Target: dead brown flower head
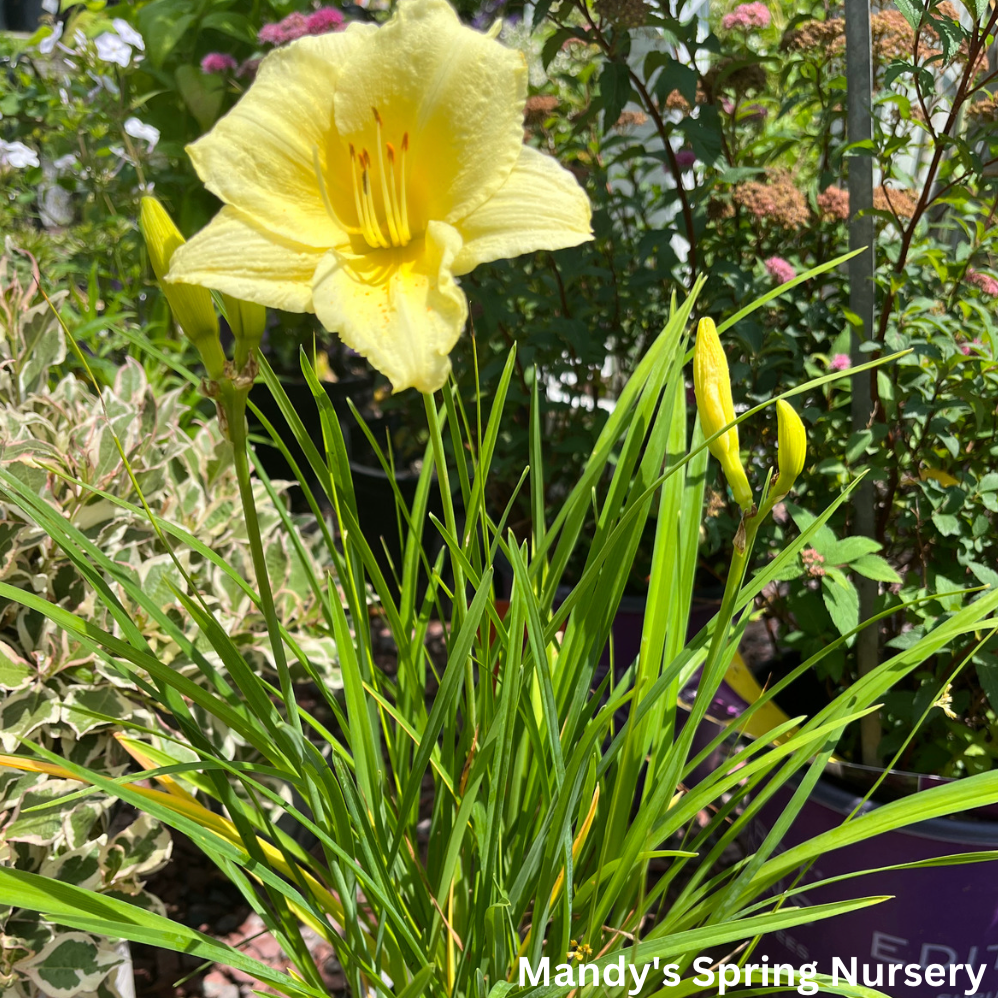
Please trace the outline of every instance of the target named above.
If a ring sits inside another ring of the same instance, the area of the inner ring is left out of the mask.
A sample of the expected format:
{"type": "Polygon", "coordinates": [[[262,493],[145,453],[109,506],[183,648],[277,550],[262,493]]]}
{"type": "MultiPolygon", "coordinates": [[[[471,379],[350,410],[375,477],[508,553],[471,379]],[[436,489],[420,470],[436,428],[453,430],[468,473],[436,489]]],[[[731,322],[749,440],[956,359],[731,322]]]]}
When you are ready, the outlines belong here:
{"type": "Polygon", "coordinates": [[[840,18],[831,18],[826,20],[810,20],[785,33],[781,43],[782,50],[825,55],[841,48],[844,38],[844,21],[840,18]]]}
{"type": "Polygon", "coordinates": [[[608,21],[618,28],[631,29],[642,26],[645,22],[650,9],[644,0],[595,0],[594,10],[599,17],[608,21]]]}
{"type": "Polygon", "coordinates": [[[878,210],[890,212],[902,219],[910,219],[915,213],[918,202],[917,193],[909,189],[881,186],[874,189],[873,194],[873,207],[878,210]]]}
{"type": "Polygon", "coordinates": [[[707,205],[707,216],[710,221],[719,221],[733,218],[735,214],[734,206],[727,200],[712,198],[707,205]]]}
{"type": "Polygon", "coordinates": [[[703,87],[709,102],[716,103],[723,92],[731,92],[739,96],[755,91],[765,90],[767,82],[766,71],[762,65],[755,63],[730,71],[731,59],[723,59],[710,68],[703,78],[703,87]]]}
{"type": "Polygon", "coordinates": [[[751,181],[737,185],[733,192],[733,200],[758,219],[788,230],[796,230],[806,225],[809,219],[808,207],[803,193],[797,188],[789,174],[785,172],[773,172],[765,182],[751,181]]]}
{"type": "Polygon", "coordinates": [[[551,95],[535,95],[527,98],[525,105],[525,119],[529,125],[538,125],[542,123],[556,111],[559,105],[558,97],[551,95]]]}
{"type": "Polygon", "coordinates": [[[849,214],[849,193],[836,186],[830,186],[817,197],[817,206],[823,218],[844,221],[848,220],[849,214]]]}
{"type": "Polygon", "coordinates": [[[615,130],[622,133],[627,132],[636,127],[646,124],[648,119],[647,115],[641,111],[628,111],[626,110],[621,113],[614,126],[615,130]]]}

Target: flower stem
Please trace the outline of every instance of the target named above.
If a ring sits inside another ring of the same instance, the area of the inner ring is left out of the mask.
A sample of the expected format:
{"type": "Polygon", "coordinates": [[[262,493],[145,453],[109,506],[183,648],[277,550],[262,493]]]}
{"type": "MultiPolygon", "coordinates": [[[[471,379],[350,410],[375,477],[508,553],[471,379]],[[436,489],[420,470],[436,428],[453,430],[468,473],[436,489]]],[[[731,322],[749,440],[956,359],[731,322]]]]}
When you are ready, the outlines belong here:
{"type": "MultiPolygon", "coordinates": [[[[736,604],[748,566],[757,533],[763,517],[753,511],[743,516],[735,538],[734,548],[720,608],[714,622],[714,631],[702,670],[699,686],[714,692],[723,677],[714,675],[722,652],[730,637],[730,628],[736,604]]],[[[710,698],[698,695],[695,701],[693,715],[688,723],[699,724],[710,702],[710,698]]]]}
{"type": "Polygon", "coordinates": [[[229,438],[232,442],[234,463],[260,601],[265,620],[288,719],[297,736],[302,737],[301,720],[298,713],[287,658],[268,572],[253,489],[252,485],[245,414],[248,389],[234,386],[231,382],[223,382],[220,386],[219,403],[220,411],[224,413],[229,438]]]}

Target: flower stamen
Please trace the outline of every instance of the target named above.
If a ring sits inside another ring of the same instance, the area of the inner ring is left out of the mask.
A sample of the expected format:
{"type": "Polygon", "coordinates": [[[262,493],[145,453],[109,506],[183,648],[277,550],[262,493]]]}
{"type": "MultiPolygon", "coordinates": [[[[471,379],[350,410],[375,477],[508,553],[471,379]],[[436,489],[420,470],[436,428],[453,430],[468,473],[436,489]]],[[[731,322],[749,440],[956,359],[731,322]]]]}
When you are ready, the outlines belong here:
{"type": "Polygon", "coordinates": [[[351,234],[363,233],[361,229],[344,224],[338,217],[333,207],[329,197],[324,175],[321,167],[318,148],[316,145],[313,149],[313,166],[321,197],[328,216],[338,227],[351,234]]]}
{"type": "MultiPolygon", "coordinates": [[[[401,148],[401,156],[396,156],[395,146],[382,140],[382,118],[377,110],[372,108],[376,125],[381,194],[388,234],[387,238],[379,216],[373,187],[374,183],[372,158],[365,148],[358,153],[353,144],[349,145],[351,165],[351,180],[359,228],[346,230],[355,233],[359,232],[371,248],[405,247],[412,239],[408,218],[405,179],[406,171],[405,162],[408,145],[408,133],[404,133],[401,148]],[[399,162],[399,176],[396,180],[396,158],[399,162]]],[[[335,217],[320,175],[320,189],[328,212],[335,217]]],[[[319,177],[317,150],[315,156],[316,172],[319,177]]]]}
{"type": "Polygon", "coordinates": [[[370,158],[366,150],[362,150],[359,156],[351,143],[350,147],[352,183],[356,210],[364,239],[373,248],[387,248],[390,244],[386,239],[378,223],[370,182],[370,158]]]}
{"type": "Polygon", "coordinates": [[[410,242],[411,236],[407,212],[406,191],[406,155],[409,145],[409,137],[407,131],[403,136],[401,145],[400,168],[400,230],[403,246],[410,242]]]}
{"type": "Polygon", "coordinates": [[[349,147],[351,166],[351,177],[355,208],[361,233],[370,245],[377,245],[371,243],[366,216],[363,209],[359,191],[357,155],[352,142],[349,147]]]}
{"type": "Polygon", "coordinates": [[[382,248],[387,248],[392,244],[385,236],[378,218],[372,183],[372,167],[370,155],[365,148],[363,156],[362,195],[371,231],[375,234],[377,242],[382,248]]]}
{"type": "Polygon", "coordinates": [[[377,136],[377,143],[381,181],[382,196],[390,237],[393,246],[403,245],[395,211],[395,199],[389,192],[394,195],[395,181],[393,169],[390,188],[388,181],[388,172],[385,166],[385,158],[383,149],[381,117],[376,108],[372,108],[376,124],[377,136]]]}

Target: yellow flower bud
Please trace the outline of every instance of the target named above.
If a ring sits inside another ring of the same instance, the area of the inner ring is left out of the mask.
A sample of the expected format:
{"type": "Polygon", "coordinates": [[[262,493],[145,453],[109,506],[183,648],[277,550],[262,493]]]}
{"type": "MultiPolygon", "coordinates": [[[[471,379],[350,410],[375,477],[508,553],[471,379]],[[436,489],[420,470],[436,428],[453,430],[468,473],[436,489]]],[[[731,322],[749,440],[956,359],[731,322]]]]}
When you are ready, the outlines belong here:
{"type": "MultiPolygon", "coordinates": [[[[709,438],[735,419],[728,366],[713,319],[703,317],[698,324],[694,356],[694,385],[698,410],[704,435],[709,438]]],[[[753,496],[739,453],[738,428],[733,426],[708,444],[710,452],[720,463],[736,500],[743,509],[749,509],[753,504],[753,496]]]]}
{"type": "Polygon", "coordinates": [[[141,202],[140,225],[153,269],[178,324],[199,351],[209,378],[215,381],[223,376],[225,359],[220,343],[218,322],[209,290],[198,286],[176,284],[165,280],[173,254],[185,241],[168,213],[158,200],[147,196],[141,202]]]}
{"type": "Polygon", "coordinates": [[[240,370],[244,367],[255,348],[260,344],[266,324],[266,308],[258,304],[237,299],[223,293],[221,296],[225,307],[227,319],[235,340],[234,360],[236,369],[240,370]]]}
{"type": "Polygon", "coordinates": [[[803,468],[806,456],[806,432],[800,417],[792,406],[782,399],[776,402],[778,421],[778,464],[779,474],[772,491],[774,499],[779,499],[788,494],[803,468]]]}

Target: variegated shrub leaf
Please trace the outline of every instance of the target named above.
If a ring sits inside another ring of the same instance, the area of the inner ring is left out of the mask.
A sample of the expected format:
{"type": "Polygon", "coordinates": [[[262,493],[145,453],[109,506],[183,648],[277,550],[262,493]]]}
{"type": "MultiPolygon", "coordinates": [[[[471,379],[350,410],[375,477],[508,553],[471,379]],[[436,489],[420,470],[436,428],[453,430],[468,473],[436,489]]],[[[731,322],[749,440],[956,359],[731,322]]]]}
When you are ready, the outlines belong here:
{"type": "Polygon", "coordinates": [[[108,845],[108,849],[120,849],[124,855],[122,861],[116,865],[118,871],[116,879],[122,879],[148,875],[163,867],[168,862],[172,848],[172,840],[167,829],[147,814],[142,813],[127,828],[117,834],[108,845]]]}
{"type": "MultiPolygon", "coordinates": [[[[5,256],[0,258],[0,470],[22,484],[134,576],[190,642],[203,652],[210,647],[176,595],[201,593],[214,617],[260,671],[271,669],[264,619],[243,589],[208,559],[175,538],[168,548],[141,509],[143,498],[154,512],[212,549],[242,579],[253,580],[230,446],[213,420],[205,421],[185,403],[183,389],[153,389],[140,362],[127,358],[101,398],[76,374],[53,381],[51,366],[66,359],[65,337],[48,304],[20,284],[5,256]],[[136,489],[118,451],[120,441],[142,494],[136,489]],[[109,493],[99,496],[78,482],[109,493]]],[[[157,704],[149,703],[133,681],[41,616],[9,602],[0,604],[0,748],[6,753],[32,754],[24,740],[35,742],[73,762],[116,778],[135,764],[112,736],[116,728],[154,727],[157,704]]],[[[75,798],[81,784],[0,769],[0,864],[43,874],[163,913],[162,903],[144,889],[144,878],[170,860],[169,831],[145,814],[114,835],[108,830],[129,812],[101,791],[75,798]]],[[[36,914],[0,909],[0,989],[5,995],[115,998],[110,943],[50,925],[36,914]]],[[[30,519],[0,496],[0,580],[48,600],[111,632],[118,626],[72,562],[30,519]]],[[[288,549],[279,514],[263,485],[257,482],[256,495],[286,625],[331,688],[340,686],[336,653],[298,555],[288,549]]],[[[130,603],[122,586],[115,591],[142,626],[153,655],[200,682],[200,672],[177,637],[130,603]]],[[[253,758],[243,739],[202,711],[195,711],[204,734],[230,758],[253,758]]],[[[328,572],[328,558],[318,537],[305,555],[319,578],[328,572]]]]}
{"type": "Polygon", "coordinates": [[[15,968],[26,977],[44,994],[52,998],[74,998],[78,995],[96,990],[99,985],[120,962],[120,958],[111,946],[86,933],[69,931],[59,934],[38,952],[15,964],[15,968]]]}
{"type": "Polygon", "coordinates": [[[101,857],[107,843],[107,835],[101,835],[94,839],[89,839],[84,846],[64,852],[45,861],[39,869],[39,873],[79,887],[95,888],[102,883],[103,875],[101,857]]]}

